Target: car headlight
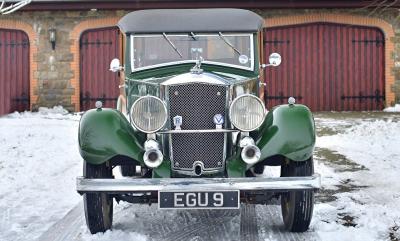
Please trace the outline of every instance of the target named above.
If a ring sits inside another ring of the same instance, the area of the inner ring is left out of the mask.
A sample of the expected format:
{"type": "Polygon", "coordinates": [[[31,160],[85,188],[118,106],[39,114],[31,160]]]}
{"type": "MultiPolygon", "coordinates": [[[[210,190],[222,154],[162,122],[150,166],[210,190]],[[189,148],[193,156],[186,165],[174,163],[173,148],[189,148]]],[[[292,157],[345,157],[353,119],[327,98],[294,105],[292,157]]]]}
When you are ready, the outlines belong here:
{"type": "Polygon", "coordinates": [[[153,133],[161,129],[165,125],[167,118],[167,110],[165,105],[162,100],[156,97],[152,96],[143,96],[136,100],[133,104],[131,108],[130,115],[131,113],[132,124],[139,130],[146,133],[153,133]]]}
{"type": "Polygon", "coordinates": [[[230,119],[232,124],[238,129],[242,131],[252,131],[260,127],[264,120],[265,116],[265,108],[263,102],[257,97],[253,95],[248,94],[244,94],[234,99],[230,107],[230,119]]]}

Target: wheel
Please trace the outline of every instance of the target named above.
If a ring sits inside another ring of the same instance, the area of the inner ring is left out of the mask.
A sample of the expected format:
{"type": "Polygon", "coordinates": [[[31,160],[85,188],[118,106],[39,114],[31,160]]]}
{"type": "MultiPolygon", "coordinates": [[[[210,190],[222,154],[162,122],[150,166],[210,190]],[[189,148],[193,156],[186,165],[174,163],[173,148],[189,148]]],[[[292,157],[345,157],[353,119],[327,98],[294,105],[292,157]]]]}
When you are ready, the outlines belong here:
{"type": "MultiPolygon", "coordinates": [[[[87,193],[83,195],[85,217],[87,226],[91,233],[94,234],[100,232],[104,232],[110,229],[112,225],[113,211],[113,198],[109,195],[105,193],[87,193]]],[[[113,178],[112,173],[112,168],[107,166],[105,163],[100,165],[95,165],[88,163],[84,160],[83,173],[84,177],[89,178],[113,178]]]]}
{"type": "Polygon", "coordinates": [[[125,177],[130,177],[135,176],[136,172],[136,166],[134,165],[121,165],[120,168],[121,175],[125,177]]]}
{"type": "MultiPolygon", "coordinates": [[[[303,232],[307,230],[310,224],[312,216],[314,203],[314,190],[305,190],[301,191],[292,191],[281,194],[281,203],[282,215],[283,219],[286,229],[292,232],[303,232]]],[[[281,167],[281,176],[283,177],[306,176],[310,176],[314,174],[313,162],[312,158],[302,162],[289,161],[288,159],[281,167]]]]}
{"type": "Polygon", "coordinates": [[[264,165],[257,165],[257,163],[254,167],[254,173],[257,174],[263,174],[265,167],[264,165]]]}

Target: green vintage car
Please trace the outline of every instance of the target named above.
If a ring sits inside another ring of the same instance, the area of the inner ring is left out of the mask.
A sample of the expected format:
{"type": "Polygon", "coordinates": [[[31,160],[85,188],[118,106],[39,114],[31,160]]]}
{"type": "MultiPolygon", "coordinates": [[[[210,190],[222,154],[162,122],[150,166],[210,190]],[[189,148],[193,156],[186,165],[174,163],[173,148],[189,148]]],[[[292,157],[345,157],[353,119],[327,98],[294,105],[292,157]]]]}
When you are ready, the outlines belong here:
{"type": "Polygon", "coordinates": [[[306,106],[295,103],[294,98],[289,98],[288,103],[266,110],[263,101],[258,97],[260,92],[260,72],[264,67],[277,67],[281,61],[280,54],[271,53],[269,64],[261,64],[261,32],[264,20],[254,12],[238,9],[188,9],[145,10],[129,13],[119,21],[120,30],[124,33],[124,65],[117,58],[111,62],[110,71],[120,72],[124,78],[124,94],[120,96],[116,109],[102,108],[101,102],[96,103],[97,108],[87,111],[81,118],[79,129],[79,151],[84,160],[83,177],[77,178],[77,191],[83,196],[87,226],[91,233],[104,232],[112,227],[113,200],[144,204],[158,204],[159,209],[239,209],[241,203],[264,204],[271,199],[280,197],[284,224],[289,231],[302,232],[308,229],[312,215],[314,200],[314,191],[320,188],[320,176],[314,173],[312,157],[315,143],[315,128],[312,114],[306,106]],[[265,166],[281,166],[281,177],[273,177],[263,174],[265,166]],[[120,172],[112,171],[118,165],[120,172]]]}

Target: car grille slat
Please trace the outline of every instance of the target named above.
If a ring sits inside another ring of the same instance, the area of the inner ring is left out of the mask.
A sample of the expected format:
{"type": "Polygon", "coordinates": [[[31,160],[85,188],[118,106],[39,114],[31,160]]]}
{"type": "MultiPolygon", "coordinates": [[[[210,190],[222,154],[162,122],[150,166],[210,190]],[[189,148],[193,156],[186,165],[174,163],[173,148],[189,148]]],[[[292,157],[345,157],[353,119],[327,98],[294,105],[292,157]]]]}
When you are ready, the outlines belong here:
{"type": "MultiPolygon", "coordinates": [[[[225,117],[226,107],[227,87],[222,85],[215,85],[198,83],[192,84],[169,86],[168,90],[169,100],[170,123],[173,123],[173,117],[178,115],[182,117],[182,122],[181,129],[186,130],[216,129],[213,119],[214,115],[221,114],[225,117]]],[[[205,171],[212,169],[218,169],[222,168],[224,163],[225,137],[225,133],[214,133],[197,133],[171,134],[171,146],[173,166],[174,169],[192,170],[194,162],[202,162],[204,166],[205,171]]]]}

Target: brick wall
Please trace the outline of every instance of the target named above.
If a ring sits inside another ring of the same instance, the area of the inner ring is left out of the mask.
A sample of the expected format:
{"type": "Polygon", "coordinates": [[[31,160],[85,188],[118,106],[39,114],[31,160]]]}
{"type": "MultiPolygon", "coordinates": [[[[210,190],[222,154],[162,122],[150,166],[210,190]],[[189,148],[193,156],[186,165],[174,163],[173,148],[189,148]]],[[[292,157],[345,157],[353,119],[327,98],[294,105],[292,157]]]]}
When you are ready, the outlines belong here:
{"type": "MultiPolygon", "coordinates": [[[[57,105],[61,105],[71,111],[76,111],[79,107],[79,39],[81,33],[86,29],[112,26],[127,12],[123,11],[85,11],[23,12],[19,11],[10,15],[1,16],[0,23],[0,28],[21,29],[27,32],[30,39],[31,47],[31,102],[33,111],[40,106],[51,107],[57,105]],[[48,31],[51,27],[56,29],[56,47],[53,52],[49,41],[48,31]]],[[[317,21],[327,21],[376,26],[383,30],[387,39],[386,44],[386,96],[388,106],[400,102],[400,15],[398,10],[388,9],[383,12],[363,9],[335,9],[325,10],[299,9],[297,10],[254,10],[266,19],[266,25],[281,25],[317,21]]]]}

